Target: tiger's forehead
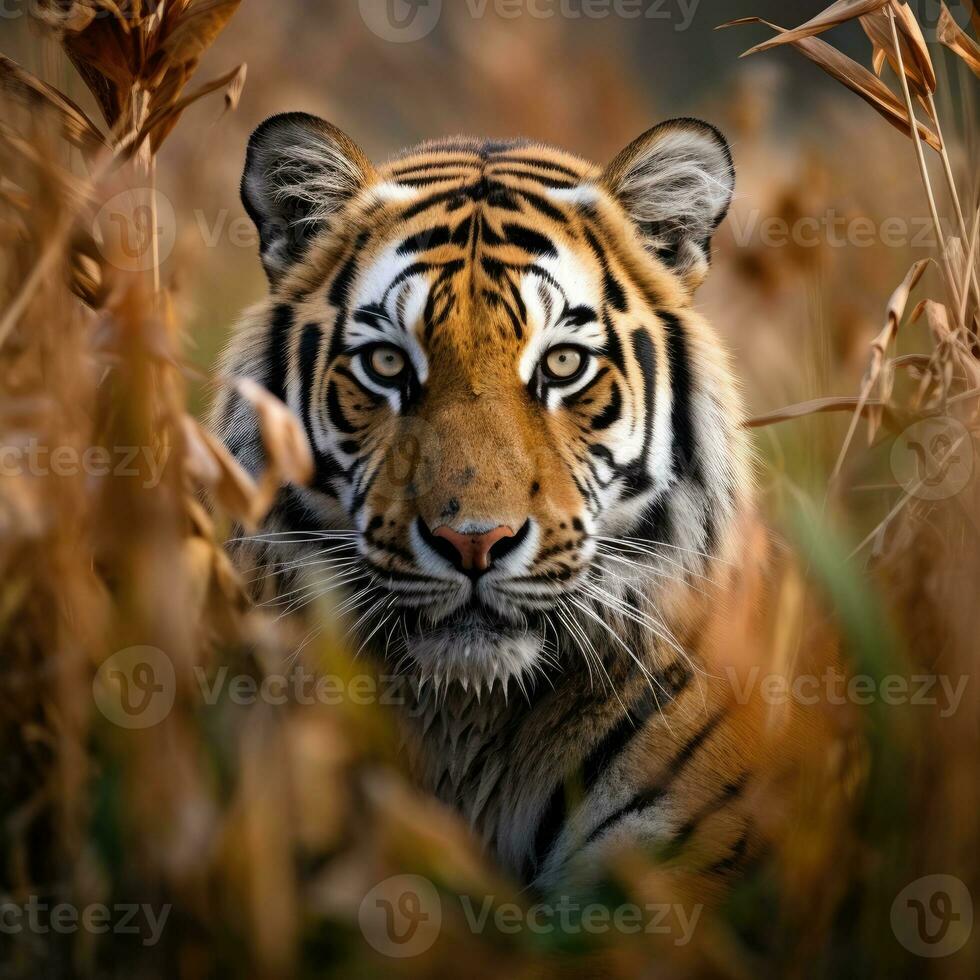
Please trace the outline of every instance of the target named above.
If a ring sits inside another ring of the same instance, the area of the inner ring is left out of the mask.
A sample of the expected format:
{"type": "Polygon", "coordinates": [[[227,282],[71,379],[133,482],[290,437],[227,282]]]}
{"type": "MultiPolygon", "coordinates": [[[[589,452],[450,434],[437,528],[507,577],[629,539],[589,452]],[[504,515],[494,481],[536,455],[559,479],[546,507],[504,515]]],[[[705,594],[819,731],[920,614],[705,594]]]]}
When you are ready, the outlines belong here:
{"type": "Polygon", "coordinates": [[[528,141],[484,141],[455,137],[426,143],[405,151],[378,170],[382,178],[398,185],[420,189],[433,188],[445,182],[465,183],[470,180],[484,178],[489,182],[535,182],[543,188],[568,189],[598,176],[599,170],[595,165],[557,148],[528,141]]]}
{"type": "Polygon", "coordinates": [[[541,331],[571,319],[578,327],[596,318],[602,290],[602,267],[577,218],[579,206],[600,196],[596,167],[552,148],[533,144],[490,144],[454,140],[413,150],[384,167],[369,194],[379,219],[375,228],[368,227],[347,300],[352,319],[347,331],[350,343],[371,341],[371,331],[393,325],[397,331],[414,336],[424,349],[442,346],[484,347],[489,343],[515,348],[527,347],[541,331]]]}

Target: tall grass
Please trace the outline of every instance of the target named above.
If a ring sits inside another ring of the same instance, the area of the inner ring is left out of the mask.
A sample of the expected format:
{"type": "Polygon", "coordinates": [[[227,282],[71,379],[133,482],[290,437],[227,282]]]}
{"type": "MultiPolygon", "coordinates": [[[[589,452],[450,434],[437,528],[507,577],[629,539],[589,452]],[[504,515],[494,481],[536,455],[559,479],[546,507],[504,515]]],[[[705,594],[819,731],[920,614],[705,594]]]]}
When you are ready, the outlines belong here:
{"type": "MultiPolygon", "coordinates": [[[[783,665],[839,638],[849,671],[873,677],[966,676],[970,685],[957,711],[874,703],[834,715],[834,736],[814,747],[831,781],[804,786],[804,808],[769,859],[698,925],[688,946],[661,935],[473,932],[459,898],[532,901],[490,867],[455,816],[410,789],[383,709],[351,700],[238,698],[218,684],[225,671],[259,682],[301,663],[314,675],[351,681],[361,674],[329,609],[321,609],[322,632],[248,604],[248,569],[233,569],[223,546],[233,524],[258,525],[280,483],[309,475],[309,452],[290,414],[265,392],[243,386],[263,425],[268,470],[257,479],[243,471],[188,412],[188,389],[201,381],[180,322],[180,290],[160,273],[157,155],[192,102],[219,93],[234,111],[245,80],[243,65],[189,90],[190,77],[239,4],[228,0],[174,0],[39,4],[46,28],[92,95],[98,121],[59,91],[5,59],[0,64],[4,303],[0,321],[0,428],[7,453],[0,483],[0,897],[17,905],[145,905],[168,916],[157,942],[118,931],[0,931],[0,976],[455,975],[566,975],[976,976],[980,960],[976,939],[947,958],[918,958],[904,947],[892,921],[892,904],[907,883],[927,874],[954,874],[979,901],[978,834],[977,582],[980,574],[977,478],[945,496],[928,489],[953,459],[975,461],[978,426],[978,205],[974,130],[954,133],[942,115],[941,79],[956,73],[958,93],[974,82],[976,43],[951,18],[928,45],[903,4],[840,2],[796,32],[777,29],[773,44],[794,46],[871,104],[852,106],[863,129],[877,112],[909,137],[907,159],[878,158],[884,173],[902,166],[915,176],[936,235],[936,254],[880,295],[881,323],[865,353],[865,377],[851,395],[830,390],[752,419],[765,454],[763,511],[789,542],[770,589],[771,641],[758,663],[783,665]],[[408,873],[425,877],[442,895],[442,935],[428,951],[402,960],[384,958],[364,940],[357,918],[365,896],[383,878],[408,873]],[[857,15],[871,40],[871,71],[846,59],[819,35],[857,15]],[[158,697],[139,668],[149,658],[163,684],[164,711],[154,724],[133,728],[118,707],[127,698],[158,697]],[[910,441],[923,431],[935,456],[918,471],[910,441]],[[817,446],[775,432],[819,432],[817,446]],[[829,412],[841,425],[815,429],[829,412]]],[[[602,901],[664,901],[654,856],[637,855],[610,869],[602,901]]],[[[721,258],[750,289],[772,297],[792,273],[730,244],[721,258]]],[[[746,90],[732,112],[749,113],[755,93],[746,90]]],[[[787,212],[807,206],[784,197],[787,212]]]]}

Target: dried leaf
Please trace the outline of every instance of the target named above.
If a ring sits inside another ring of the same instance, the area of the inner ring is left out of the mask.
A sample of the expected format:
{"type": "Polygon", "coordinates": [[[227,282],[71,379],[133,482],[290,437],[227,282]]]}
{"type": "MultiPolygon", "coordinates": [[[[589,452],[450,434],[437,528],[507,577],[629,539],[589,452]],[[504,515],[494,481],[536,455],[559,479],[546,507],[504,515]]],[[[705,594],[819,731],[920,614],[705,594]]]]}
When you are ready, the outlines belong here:
{"type": "MultiPolygon", "coordinates": [[[[901,7],[902,14],[896,9],[896,25],[898,29],[902,60],[906,76],[915,94],[921,97],[936,91],[936,78],[928,48],[915,17],[907,7],[901,7]]],[[[873,45],[873,61],[876,74],[880,74],[885,58],[896,75],[899,70],[899,63],[895,52],[890,22],[887,11],[880,10],[860,18],[861,25],[873,45]]]]}
{"type": "Polygon", "coordinates": [[[929,328],[937,345],[946,345],[951,349],[956,360],[975,384],[980,382],[980,366],[969,347],[959,340],[950,325],[949,311],[945,305],[930,299],[926,299],[919,303],[911,315],[910,320],[916,323],[924,312],[929,328]]]}
{"type": "MultiPolygon", "coordinates": [[[[928,47],[915,14],[905,2],[897,3],[892,2],[890,9],[894,12],[896,25],[904,59],[907,65],[906,69],[909,73],[908,58],[906,54],[906,44],[915,67],[915,73],[921,77],[923,85],[928,92],[935,92],[937,81],[928,47]]],[[[889,26],[889,37],[891,32],[889,26]]]]}
{"type": "Polygon", "coordinates": [[[945,342],[949,339],[951,332],[949,324],[948,311],[944,305],[934,300],[927,299],[920,302],[913,311],[911,318],[913,322],[918,320],[921,315],[925,313],[928,324],[936,341],[940,343],[945,342]]]}
{"type": "Polygon", "coordinates": [[[52,0],[36,0],[33,9],[39,19],[60,32],[73,33],[84,31],[96,17],[104,16],[107,12],[124,29],[128,32],[132,14],[125,14],[113,0],[52,0]]]}
{"type": "MultiPolygon", "coordinates": [[[[832,46],[816,37],[805,37],[792,43],[801,53],[862,98],[894,126],[907,135],[911,135],[912,130],[907,109],[888,88],[870,71],[832,46]]],[[[937,152],[941,150],[941,143],[937,135],[929,128],[916,120],[916,127],[921,137],[937,152]]],[[[778,32],[785,33],[785,29],[757,17],[749,17],[736,20],[720,26],[727,27],[750,23],[761,23],[778,32]]]]}
{"type": "Polygon", "coordinates": [[[134,153],[147,137],[151,136],[151,144],[155,153],[176,124],[185,109],[198,100],[220,89],[225,88],[225,112],[236,109],[244,86],[247,68],[244,63],[229,72],[197,88],[169,106],[162,106],[151,113],[133,147],[134,153]]]}
{"type": "Polygon", "coordinates": [[[271,507],[284,483],[308,484],[314,473],[313,456],[304,430],[300,422],[286,405],[260,385],[250,379],[243,378],[235,380],[235,387],[239,394],[252,405],[257,414],[263,445],[266,467],[260,480],[258,497],[254,502],[252,517],[254,523],[259,524],[271,507]]]}
{"type": "Polygon", "coordinates": [[[880,75],[888,54],[887,50],[873,43],[872,61],[873,69],[876,75],[880,75]]]}
{"type": "Polygon", "coordinates": [[[211,45],[240,5],[241,0],[199,0],[180,14],[173,29],[169,32],[161,48],[168,61],[173,64],[196,62],[211,45]]]}
{"type": "Polygon", "coordinates": [[[0,54],[0,93],[17,99],[33,111],[52,111],[60,121],[63,134],[66,139],[87,152],[92,153],[105,145],[105,137],[79,106],[52,87],[4,56],[0,54]]]}
{"type": "Polygon", "coordinates": [[[940,42],[955,53],[964,61],[974,74],[980,77],[980,45],[962,30],[952,17],[944,2],[941,8],[940,18],[937,28],[937,37],[940,42]]]}
{"type": "Polygon", "coordinates": [[[185,415],[182,421],[185,444],[185,471],[195,480],[211,492],[215,500],[231,517],[240,522],[249,530],[254,530],[256,525],[253,518],[259,493],[256,483],[221,442],[200,426],[196,420],[185,415]]]}
{"type": "Polygon", "coordinates": [[[818,398],[788,406],[747,420],[744,424],[747,428],[763,427],[784,421],[821,413],[858,410],[864,412],[872,408],[882,407],[883,403],[875,400],[860,401],[859,396],[818,398]]]}
{"type": "Polygon", "coordinates": [[[871,347],[877,346],[880,340],[885,346],[898,330],[899,326],[904,315],[911,292],[918,283],[932,259],[922,259],[913,264],[900,284],[893,292],[886,307],[886,323],[881,333],[871,347]]]}
{"type": "Polygon", "coordinates": [[[839,24],[863,16],[884,6],[890,0],[838,0],[813,18],[797,28],[786,31],[779,36],[757,45],[745,52],[743,56],[762,52],[783,44],[792,43],[822,33],[839,24]]]}
{"type": "Polygon", "coordinates": [[[267,466],[275,469],[284,481],[305,484],[312,478],[314,469],[313,456],[303,426],[292,411],[281,401],[260,385],[250,379],[242,378],[235,381],[236,391],[254,407],[258,418],[267,466]]]}
{"type": "Polygon", "coordinates": [[[28,211],[31,207],[31,196],[22,188],[7,178],[0,176],[0,198],[20,211],[28,211]]]}

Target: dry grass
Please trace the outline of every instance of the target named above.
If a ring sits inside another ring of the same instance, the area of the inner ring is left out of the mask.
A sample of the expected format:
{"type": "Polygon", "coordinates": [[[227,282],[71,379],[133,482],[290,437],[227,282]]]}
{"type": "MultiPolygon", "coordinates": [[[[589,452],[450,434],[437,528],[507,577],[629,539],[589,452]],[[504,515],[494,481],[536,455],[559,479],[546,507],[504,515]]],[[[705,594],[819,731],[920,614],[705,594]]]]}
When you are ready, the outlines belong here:
{"type": "MultiPolygon", "coordinates": [[[[855,168],[834,163],[835,150],[888,172],[903,166],[922,189],[905,214],[927,214],[937,231],[935,254],[897,275],[880,247],[856,274],[819,250],[722,244],[714,288],[730,306],[764,314],[776,327],[753,338],[766,359],[783,329],[780,379],[767,396],[792,395],[793,404],[758,415],[767,516],[789,541],[786,566],[773,587],[771,648],[758,653],[762,665],[791,661],[819,628],[841,635],[850,670],[877,678],[923,674],[970,679],[958,711],[870,704],[831,752],[860,740],[862,761],[854,813],[813,795],[807,815],[774,856],[701,924],[685,948],[659,936],[574,937],[471,933],[454,895],[527,900],[486,866],[457,820],[407,787],[382,709],[352,705],[204,702],[200,680],[226,668],[258,679],[285,670],[306,633],[302,626],[249,607],[222,545],[233,521],[257,524],[281,480],[305,478],[311,461],[291,417],[268,394],[246,387],[263,423],[269,469],[256,483],[188,414],[189,389],[201,382],[177,313],[182,297],[151,254],[144,268],[110,218],[129,209],[129,229],[157,226],[156,157],[185,109],[200,97],[223,90],[227,110],[239,103],[245,67],[234,67],[187,94],[189,78],[239,3],[219,0],[174,0],[168,3],[41,3],[47,24],[103,114],[98,122],[63,94],[6,60],[0,61],[3,313],[0,317],[0,444],[43,452],[0,476],[0,893],[14,902],[143,903],[173,910],[156,946],[127,935],[0,933],[0,976],[457,975],[557,976],[575,970],[632,978],[650,965],[669,976],[976,976],[980,965],[977,937],[949,959],[913,958],[896,940],[889,917],[894,896],[918,874],[956,874],[980,902],[977,661],[980,504],[976,475],[954,495],[937,498],[902,470],[901,438],[923,420],[948,419],[934,464],[976,458],[980,404],[978,196],[974,127],[955,134],[941,111],[943,78],[972,107],[977,42],[949,19],[937,34],[952,53],[924,41],[907,6],[842,0],[829,13],[758,47],[793,46],[859,95],[907,137],[907,161],[868,128],[871,111],[856,103],[840,125],[842,144],[786,176],[766,168],[767,208],[790,219],[812,213],[814,188],[856,181],[855,168]],[[422,874],[444,895],[443,936],[427,954],[399,961],[380,958],[362,941],[357,918],[360,901],[375,882],[396,873],[422,874]],[[136,646],[166,650],[174,707],[154,726],[128,730],[99,710],[99,690],[122,650],[136,646]],[[851,61],[816,35],[859,14],[871,42],[872,71],[851,61]],[[810,377],[785,350],[813,352],[829,342],[830,377],[810,377]],[[830,299],[801,312],[796,299],[819,276],[830,299]],[[865,371],[855,391],[841,395],[839,379],[865,371]],[[200,506],[202,488],[217,501],[213,512],[200,506]]],[[[728,111],[750,183],[752,152],[769,162],[779,141],[760,126],[764,97],[749,77],[728,111]]],[[[314,672],[352,678],[358,671],[330,618],[327,631],[303,649],[303,662],[314,672]]],[[[604,900],[657,898],[655,860],[612,868],[604,900]]],[[[523,98],[520,57],[496,90],[504,107],[523,98]]],[[[616,90],[615,69],[606,64],[597,84],[616,90]]],[[[640,110],[618,99],[624,119],[640,110]]]]}

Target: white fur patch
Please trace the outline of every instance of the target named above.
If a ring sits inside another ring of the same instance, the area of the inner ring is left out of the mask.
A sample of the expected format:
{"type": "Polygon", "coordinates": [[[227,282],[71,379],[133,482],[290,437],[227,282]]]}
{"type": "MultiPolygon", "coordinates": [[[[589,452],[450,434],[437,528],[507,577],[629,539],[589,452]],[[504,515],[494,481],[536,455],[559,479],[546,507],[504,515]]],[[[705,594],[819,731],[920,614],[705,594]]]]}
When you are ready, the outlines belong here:
{"type": "Polygon", "coordinates": [[[570,205],[595,204],[602,198],[602,192],[595,184],[581,184],[570,188],[552,188],[547,190],[547,196],[556,202],[570,205]]]}
{"type": "Polygon", "coordinates": [[[419,194],[419,189],[392,182],[384,182],[372,186],[367,193],[380,200],[401,203],[407,202],[416,199],[419,194]]]}

